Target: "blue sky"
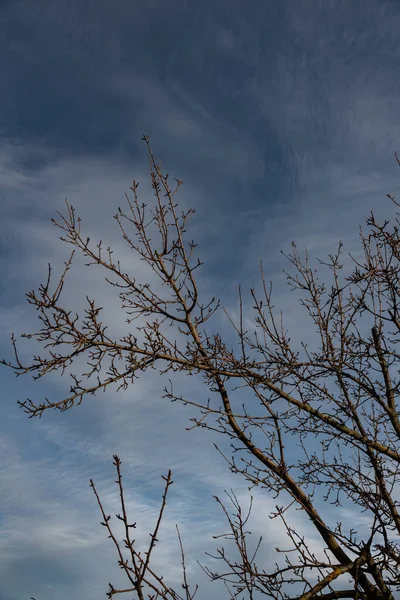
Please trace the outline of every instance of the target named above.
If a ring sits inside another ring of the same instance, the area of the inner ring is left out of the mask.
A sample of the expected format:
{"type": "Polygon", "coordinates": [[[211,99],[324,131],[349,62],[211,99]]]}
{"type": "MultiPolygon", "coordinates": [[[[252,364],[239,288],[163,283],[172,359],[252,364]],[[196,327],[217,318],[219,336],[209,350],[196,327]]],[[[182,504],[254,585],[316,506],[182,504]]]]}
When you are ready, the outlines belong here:
{"type": "MultiPolygon", "coordinates": [[[[400,43],[400,3],[393,1],[351,0],[236,0],[56,1],[3,0],[0,7],[1,92],[0,99],[0,268],[2,280],[0,295],[1,356],[10,356],[9,335],[35,329],[37,322],[23,295],[45,279],[49,260],[58,269],[69,255],[49,221],[68,199],[76,208],[90,237],[106,240],[139,270],[144,268],[125,252],[112,217],[134,178],[139,180],[144,200],[149,194],[145,148],[140,136],[147,134],[170,174],[185,181],[178,201],[197,210],[191,230],[205,264],[199,276],[204,293],[220,296],[225,307],[234,314],[239,281],[245,289],[256,285],[260,258],[275,286],[275,304],[284,310],[295,338],[304,339],[310,331],[284,285],[282,250],[288,251],[292,240],[322,258],[342,239],[348,252],[358,252],[357,230],[372,209],[379,216],[393,213],[385,193],[397,193],[399,172],[393,153],[400,148],[400,43]]],[[[206,432],[186,431],[192,410],[162,400],[163,380],[148,375],[125,394],[103,393],[67,414],[48,413],[40,420],[28,420],[15,402],[27,396],[61,398],[69,382],[52,376],[36,385],[3,369],[0,424],[1,463],[0,468],[0,600],[104,598],[109,581],[120,581],[115,552],[99,523],[100,515],[88,482],[92,476],[109,513],[119,512],[112,458],[114,452],[122,457],[129,508],[141,527],[138,538],[146,540],[155,516],[162,489],[162,477],[171,467],[175,479],[157,559],[173,582],[179,580],[175,523],[179,522],[193,581],[204,582],[198,597],[225,597],[223,589],[205,584],[196,564],[213,545],[212,535],[226,529],[211,495],[233,486],[244,503],[248,495],[245,483],[231,477],[206,432]]],[[[98,272],[82,269],[78,260],[64,295],[67,306],[82,308],[86,292],[100,299],[117,336],[125,326],[114,297],[98,272]]],[[[257,495],[253,526],[271,541],[262,551],[266,564],[271,558],[269,546],[275,547],[284,539],[278,525],[267,518],[275,500],[257,495]]],[[[182,380],[180,385],[195,394],[205,394],[200,382],[182,380]]],[[[27,359],[33,349],[25,344],[20,347],[27,359]]],[[[220,329],[229,336],[227,323],[221,316],[220,329]]],[[[298,529],[306,531],[307,524],[298,516],[298,529]]]]}

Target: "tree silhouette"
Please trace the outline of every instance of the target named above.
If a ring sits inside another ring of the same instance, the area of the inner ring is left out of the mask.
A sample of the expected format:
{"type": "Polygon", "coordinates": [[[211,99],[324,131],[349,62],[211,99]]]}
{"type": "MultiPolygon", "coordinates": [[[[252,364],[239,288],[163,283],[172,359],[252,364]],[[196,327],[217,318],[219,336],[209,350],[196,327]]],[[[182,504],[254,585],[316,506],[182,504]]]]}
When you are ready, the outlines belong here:
{"type": "MultiPolygon", "coordinates": [[[[151,207],[139,202],[137,182],[133,182],[126,212],[119,208],[115,216],[126,244],[158,278],[161,286],[151,286],[123,270],[110,248],[94,245],[81,232],[81,221],[70,204],[54,223],[62,232],[61,240],[75,247],[57,283],[53,286],[50,265],[47,282],[26,296],[37,311],[42,324],[38,332],[21,335],[43,344],[45,354],[34,356],[30,365],[22,364],[13,335],[14,361],[2,361],[18,374],[30,374],[36,379],[55,371],[63,373],[80,357],[89,367],[85,373],[71,375],[70,394],[60,401],[19,402],[31,418],[55,407],[63,412],[82,402],[87,395],[110,386],[125,390],[149,367],[170,375],[171,385],[163,391],[167,398],[194,406],[198,411],[192,425],[228,436],[233,454],[224,456],[232,472],[240,475],[252,486],[257,486],[279,502],[273,517],[280,520],[288,538],[289,549],[278,549],[275,567],[257,563],[257,549],[249,551],[246,525],[249,513],[243,511],[233,492],[225,503],[216,497],[229,526],[225,541],[235,546],[236,553],[221,547],[216,558],[224,565],[218,570],[203,569],[212,580],[224,580],[230,598],[266,596],[273,599],[329,600],[339,598],[394,600],[400,588],[400,528],[398,475],[400,470],[399,359],[397,344],[400,334],[399,221],[378,223],[372,212],[367,220],[367,233],[360,232],[363,260],[354,259],[347,275],[342,274],[343,245],[319,265],[329,272],[329,282],[322,281],[306,255],[303,259],[294,243],[287,257],[291,269],[286,275],[290,288],[298,291],[309,318],[310,329],[318,334],[315,343],[296,348],[272,302],[271,289],[261,268],[262,296],[251,290],[255,330],[245,327],[243,294],[239,288],[239,316],[237,322],[228,316],[238,342],[233,349],[209,325],[220,307],[217,298],[203,298],[196,282],[196,271],[200,266],[195,243],[187,237],[187,224],[194,210],[180,211],[175,196],[182,182],[177,180],[174,188],[156,160],[146,137],[154,202],[151,207]],[[76,250],[106,271],[106,280],[118,293],[130,332],[119,339],[110,338],[95,299],[88,298],[84,316],[75,315],[62,304],[63,285],[76,250]],[[175,373],[196,375],[219,400],[219,404],[183,397],[173,386],[175,373]],[[293,508],[303,511],[308,517],[311,538],[317,535],[324,548],[322,555],[314,553],[307,537],[301,536],[292,524],[293,508]],[[338,515],[343,504],[361,512],[369,526],[358,533],[341,525],[338,515]],[[234,389],[246,387],[246,402],[234,389]]],[[[118,518],[125,523],[128,558],[124,557],[94,486],[104,523],[118,550],[120,567],[124,569],[131,585],[125,590],[117,590],[110,584],[109,598],[120,592],[135,592],[138,598],[193,598],[188,584],[182,542],[183,596],[168,586],[152,568],[151,558],[172,477],[168,473],[159,517],[147,552],[139,552],[130,536],[120,473],[120,459],[115,456],[122,510],[118,518]]]]}

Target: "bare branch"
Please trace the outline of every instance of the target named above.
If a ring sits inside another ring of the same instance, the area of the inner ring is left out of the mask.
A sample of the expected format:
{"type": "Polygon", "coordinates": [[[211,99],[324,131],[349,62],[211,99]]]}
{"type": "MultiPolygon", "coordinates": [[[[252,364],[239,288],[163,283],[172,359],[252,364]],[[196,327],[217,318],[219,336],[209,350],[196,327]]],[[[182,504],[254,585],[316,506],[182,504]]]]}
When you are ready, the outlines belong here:
{"type": "MultiPolygon", "coordinates": [[[[20,336],[43,346],[43,355],[35,355],[27,365],[21,360],[16,337],[12,335],[13,361],[0,361],[20,375],[30,375],[36,380],[54,372],[70,376],[70,389],[64,398],[36,402],[29,399],[19,403],[30,417],[40,416],[49,409],[68,410],[102,389],[125,389],[150,368],[168,376],[171,382],[163,397],[195,408],[192,425],[230,438],[232,454],[224,456],[231,471],[282,503],[271,516],[281,521],[290,548],[278,549],[275,569],[268,571],[256,565],[262,540],[249,550],[250,511],[244,514],[234,493],[228,494],[234,515],[216,497],[230,528],[222,537],[235,545],[236,560],[222,546],[215,557],[224,568],[222,572],[203,566],[210,579],[224,582],[229,598],[262,594],[277,600],[302,600],[343,598],[393,600],[400,589],[399,501],[400,461],[399,377],[400,293],[400,217],[379,224],[372,213],[367,220],[367,233],[359,230],[363,259],[350,258],[353,269],[343,276],[343,245],[315,266],[306,251],[304,257],[293,242],[291,254],[285,254],[290,270],[286,272],[288,285],[296,294],[310,324],[310,339],[294,345],[284,323],[284,316],[273,306],[272,289],[261,266],[261,292],[250,290],[253,319],[247,319],[246,297],[239,286],[239,313],[237,322],[225,311],[238,343],[231,349],[221,332],[215,333],[213,318],[221,306],[217,298],[204,298],[195,272],[202,264],[196,255],[197,249],[187,232],[194,210],[180,211],[175,197],[183,182],[177,180],[174,188],[156,160],[148,140],[145,136],[154,200],[150,206],[139,202],[138,183],[133,181],[125,212],[119,207],[115,219],[123,239],[133,256],[144,262],[156,284],[140,281],[114,258],[113,250],[94,243],[82,233],[82,221],[67,202],[66,213],[52,223],[61,231],[61,240],[74,248],[59,278],[53,284],[50,264],[46,282],[26,295],[41,321],[38,331],[20,336]],[[80,316],[64,306],[63,294],[75,251],[103,270],[107,284],[118,296],[129,332],[117,339],[111,336],[97,301],[86,296],[86,308],[80,316]],[[199,377],[214,401],[186,398],[172,388],[176,373],[199,377]],[[324,551],[319,556],[291,524],[292,510],[301,510],[324,551]],[[361,512],[368,526],[359,532],[341,522],[340,511],[342,507],[361,512]],[[88,369],[81,374],[68,371],[83,361],[88,369]],[[247,392],[245,402],[239,392],[244,387],[247,392]],[[246,323],[254,322],[253,332],[246,323]]],[[[124,504],[120,460],[115,455],[122,514],[117,516],[124,524],[129,560],[124,557],[92,482],[108,533],[117,548],[120,565],[128,577],[130,589],[117,591],[110,585],[109,596],[128,591],[143,599],[148,590],[151,598],[182,598],[153,570],[152,563],[172,475],[168,473],[160,511],[145,555],[136,550],[124,504]]],[[[183,574],[184,599],[193,599],[197,589],[190,593],[181,537],[177,529],[183,574]]],[[[390,195],[394,207],[400,204],[390,195]]]]}

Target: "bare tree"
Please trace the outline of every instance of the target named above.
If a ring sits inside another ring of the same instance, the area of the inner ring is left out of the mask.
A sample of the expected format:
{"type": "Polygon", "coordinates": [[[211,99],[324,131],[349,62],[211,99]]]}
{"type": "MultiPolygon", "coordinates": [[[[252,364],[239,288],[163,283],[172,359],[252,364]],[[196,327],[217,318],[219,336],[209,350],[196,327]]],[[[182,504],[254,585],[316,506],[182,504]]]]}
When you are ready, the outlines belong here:
{"type": "MultiPolygon", "coordinates": [[[[32,374],[36,379],[54,371],[64,372],[79,356],[84,358],[89,371],[72,377],[71,392],[63,401],[37,403],[29,399],[19,404],[33,418],[54,407],[63,412],[82,402],[85,396],[112,385],[125,389],[149,367],[171,375],[179,372],[201,376],[206,387],[219,397],[218,405],[180,396],[170,384],[164,396],[196,407],[199,413],[192,424],[230,437],[233,455],[224,455],[231,471],[280,501],[272,517],[279,519],[288,536],[288,549],[277,549],[276,567],[257,563],[258,545],[250,551],[246,526],[248,516],[232,492],[228,506],[216,497],[228,521],[229,531],[221,537],[234,546],[234,553],[222,545],[217,555],[221,570],[204,569],[212,580],[223,580],[230,598],[266,596],[273,599],[329,600],[339,598],[394,600],[400,588],[400,524],[398,477],[400,469],[399,373],[397,343],[400,332],[400,247],[399,220],[379,224],[372,213],[367,221],[368,233],[361,231],[362,260],[353,259],[348,276],[342,276],[342,245],[320,265],[329,271],[329,283],[324,283],[306,255],[303,259],[294,244],[288,259],[291,270],[287,275],[289,286],[297,291],[318,339],[311,348],[305,343],[296,348],[273,306],[270,287],[261,268],[262,295],[251,290],[255,331],[245,330],[244,299],[239,289],[239,322],[230,321],[239,342],[230,349],[220,334],[213,332],[209,321],[220,307],[217,299],[202,299],[194,273],[201,263],[195,256],[196,245],[186,235],[187,221],[195,211],[179,212],[175,195],[182,182],[173,187],[157,162],[146,137],[155,202],[150,207],[138,201],[138,184],[133,182],[126,212],[119,208],[116,218],[125,242],[157,276],[163,285],[155,288],[124,271],[109,249],[93,245],[81,232],[81,221],[67,203],[67,214],[52,222],[62,231],[62,240],[105,269],[108,283],[116,289],[132,331],[119,339],[108,338],[107,328],[100,319],[101,309],[89,296],[83,318],[72,314],[61,302],[64,282],[73,258],[72,253],[58,282],[52,285],[50,265],[47,282],[26,296],[36,309],[42,323],[39,332],[21,335],[44,344],[47,354],[34,357],[30,365],[21,363],[13,336],[14,362],[2,361],[18,374],[32,374]],[[323,553],[315,553],[307,537],[302,537],[291,523],[293,507],[307,515],[311,538],[317,536],[324,548],[323,553]],[[342,505],[363,513],[367,528],[357,532],[339,523],[342,505]],[[248,401],[234,391],[245,385],[248,401]]],[[[123,507],[127,547],[130,553],[130,567],[119,549],[119,561],[139,599],[144,597],[143,585],[151,586],[150,597],[179,598],[150,567],[152,547],[142,556],[129,537],[128,518],[123,507]]],[[[106,528],[110,526],[96,492],[106,528]]],[[[186,598],[191,598],[185,578],[186,598]]]]}

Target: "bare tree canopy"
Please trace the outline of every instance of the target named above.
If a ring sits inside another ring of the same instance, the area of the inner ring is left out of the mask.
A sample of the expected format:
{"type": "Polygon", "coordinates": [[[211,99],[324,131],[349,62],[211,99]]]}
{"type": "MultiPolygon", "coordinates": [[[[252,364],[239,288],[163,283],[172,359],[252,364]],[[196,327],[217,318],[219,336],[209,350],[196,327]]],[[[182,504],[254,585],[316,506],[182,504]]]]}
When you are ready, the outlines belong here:
{"type": "MultiPolygon", "coordinates": [[[[216,569],[204,568],[211,579],[225,581],[229,598],[318,599],[394,600],[400,592],[400,528],[398,475],[400,471],[399,370],[400,356],[396,348],[400,333],[400,248],[399,221],[378,223],[372,212],[367,221],[367,233],[361,231],[362,260],[353,258],[349,273],[342,275],[342,245],[320,265],[330,273],[329,281],[322,280],[306,255],[303,259],[295,245],[286,257],[291,267],[287,275],[289,287],[297,291],[309,316],[310,330],[318,333],[312,346],[295,347],[278,310],[273,307],[271,288],[261,269],[262,295],[251,289],[254,331],[245,326],[246,305],[239,289],[239,319],[230,321],[238,342],[232,348],[214,329],[211,318],[221,309],[218,299],[203,297],[195,279],[200,262],[186,229],[194,211],[181,212],[175,196],[182,182],[172,185],[157,162],[146,137],[154,202],[150,207],[140,202],[137,182],[133,182],[125,211],[120,208],[115,216],[126,244],[158,278],[161,285],[155,287],[125,271],[110,250],[85,238],[74,208],[67,204],[67,213],[53,221],[73,250],[58,281],[54,285],[50,266],[46,283],[26,295],[42,322],[38,332],[21,335],[43,344],[45,354],[34,356],[30,365],[23,364],[13,336],[14,361],[1,361],[19,375],[30,374],[37,379],[53,372],[66,373],[78,358],[88,365],[86,373],[73,373],[69,395],[59,402],[26,400],[19,403],[31,418],[55,407],[63,412],[84,401],[85,397],[109,386],[124,390],[149,368],[169,375],[172,384],[164,391],[166,399],[187,403],[198,410],[193,425],[229,437],[233,455],[224,455],[230,470],[277,500],[275,517],[287,533],[288,547],[276,549],[276,566],[258,564],[257,547],[250,550],[246,525],[248,515],[232,492],[226,503],[217,498],[229,527],[217,556],[216,569]],[[75,315],[62,304],[63,286],[76,251],[105,270],[107,282],[117,291],[130,333],[118,339],[110,338],[96,299],[88,297],[84,316],[75,315]],[[173,386],[175,373],[199,376],[213,396],[212,403],[181,396],[173,386]],[[300,535],[291,523],[292,509],[302,510],[308,517],[311,538],[319,537],[324,553],[315,553],[307,537],[300,535]],[[362,512],[368,527],[358,532],[341,525],[337,515],[342,504],[362,512]],[[245,388],[246,400],[236,391],[245,388]]],[[[126,557],[113,533],[93,481],[104,524],[117,547],[120,565],[130,581],[126,590],[115,589],[110,583],[109,597],[122,592],[134,592],[137,598],[192,599],[197,591],[187,581],[184,551],[180,536],[183,583],[179,592],[169,587],[166,580],[152,569],[151,559],[172,478],[168,472],[160,513],[146,553],[136,549],[125,508],[119,458],[115,456],[122,511],[118,517],[126,526],[126,557]]]]}

